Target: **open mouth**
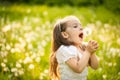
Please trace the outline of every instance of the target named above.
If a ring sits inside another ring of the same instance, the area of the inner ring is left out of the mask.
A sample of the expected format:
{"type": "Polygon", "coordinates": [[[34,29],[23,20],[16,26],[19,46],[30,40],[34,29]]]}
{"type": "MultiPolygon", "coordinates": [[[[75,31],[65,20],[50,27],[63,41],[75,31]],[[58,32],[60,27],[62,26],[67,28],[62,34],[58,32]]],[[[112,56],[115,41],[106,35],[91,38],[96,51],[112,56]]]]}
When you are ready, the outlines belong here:
{"type": "Polygon", "coordinates": [[[79,36],[82,40],[83,38],[83,33],[80,33],[79,36]]]}

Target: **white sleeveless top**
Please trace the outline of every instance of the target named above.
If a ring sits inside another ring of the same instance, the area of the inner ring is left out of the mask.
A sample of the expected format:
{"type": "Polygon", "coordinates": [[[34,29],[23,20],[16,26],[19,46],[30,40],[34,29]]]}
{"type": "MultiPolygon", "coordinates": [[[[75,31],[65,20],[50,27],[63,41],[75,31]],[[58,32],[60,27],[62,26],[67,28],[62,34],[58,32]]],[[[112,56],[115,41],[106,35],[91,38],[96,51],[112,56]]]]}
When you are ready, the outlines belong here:
{"type": "Polygon", "coordinates": [[[82,54],[79,52],[75,46],[67,46],[61,45],[60,47],[56,52],[56,56],[59,66],[60,76],[60,80],[86,80],[88,71],[87,68],[87,67],[82,71],[84,72],[78,73],[74,72],[65,62],[71,58],[74,57],[78,58],[76,57],[80,56],[78,57],[82,58],[82,54]]]}

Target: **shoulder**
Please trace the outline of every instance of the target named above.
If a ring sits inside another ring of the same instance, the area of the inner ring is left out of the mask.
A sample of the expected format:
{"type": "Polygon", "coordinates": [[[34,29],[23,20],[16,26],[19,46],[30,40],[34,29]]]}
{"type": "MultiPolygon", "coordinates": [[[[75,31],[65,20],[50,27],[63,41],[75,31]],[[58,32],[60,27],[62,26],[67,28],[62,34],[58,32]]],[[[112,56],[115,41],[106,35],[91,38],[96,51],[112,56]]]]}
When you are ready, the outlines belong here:
{"type": "Polygon", "coordinates": [[[69,46],[61,45],[57,51],[58,52],[65,52],[63,51],[67,52],[65,51],[70,52],[68,51],[72,52],[76,52],[77,50],[77,49],[75,46],[71,45],[69,46]]]}
{"type": "Polygon", "coordinates": [[[57,51],[56,52],[56,56],[58,63],[60,63],[64,62],[73,57],[76,57],[77,53],[77,48],[74,46],[69,46],[61,45],[57,51]]]}

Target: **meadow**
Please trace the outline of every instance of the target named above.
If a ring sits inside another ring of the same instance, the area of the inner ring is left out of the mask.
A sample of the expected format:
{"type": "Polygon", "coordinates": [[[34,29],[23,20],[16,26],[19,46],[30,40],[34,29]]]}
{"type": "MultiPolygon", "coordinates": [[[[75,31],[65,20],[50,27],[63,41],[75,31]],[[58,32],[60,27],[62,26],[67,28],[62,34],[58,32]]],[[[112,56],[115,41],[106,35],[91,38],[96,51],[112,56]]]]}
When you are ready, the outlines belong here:
{"type": "Polygon", "coordinates": [[[44,5],[23,5],[25,4],[18,5],[14,4],[12,5],[7,6],[1,5],[0,8],[0,80],[50,80],[48,73],[49,63],[49,57],[51,49],[51,41],[53,25],[57,19],[62,18],[69,15],[73,15],[77,16],[80,20],[84,29],[85,35],[85,42],[86,42],[92,39],[97,41],[99,44],[99,48],[97,52],[96,53],[100,62],[99,67],[96,71],[90,68],[89,67],[88,80],[120,80],[120,15],[110,11],[102,6],[93,7],[93,6],[84,7],[80,7],[62,6],[63,7],[58,6],[54,6],[52,7],[44,5]]]}

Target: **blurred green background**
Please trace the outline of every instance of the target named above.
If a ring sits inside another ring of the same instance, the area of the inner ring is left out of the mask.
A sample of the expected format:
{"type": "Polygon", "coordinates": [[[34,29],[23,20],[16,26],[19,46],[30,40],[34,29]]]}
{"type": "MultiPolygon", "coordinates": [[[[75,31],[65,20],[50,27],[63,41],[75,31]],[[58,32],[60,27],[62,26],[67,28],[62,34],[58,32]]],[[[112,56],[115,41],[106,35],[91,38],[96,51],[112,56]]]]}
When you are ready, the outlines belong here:
{"type": "Polygon", "coordinates": [[[100,62],[99,68],[96,70],[89,68],[88,79],[89,80],[120,80],[120,14],[120,0],[67,0],[0,0],[0,80],[50,80],[49,76],[48,75],[49,61],[49,57],[51,48],[51,39],[53,26],[57,18],[62,18],[69,15],[73,15],[77,16],[80,20],[84,29],[85,35],[85,40],[86,42],[92,39],[98,41],[100,47],[96,53],[98,55],[100,62]]]}

